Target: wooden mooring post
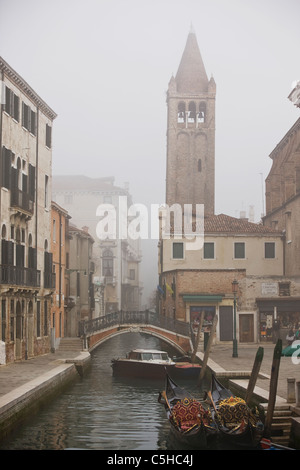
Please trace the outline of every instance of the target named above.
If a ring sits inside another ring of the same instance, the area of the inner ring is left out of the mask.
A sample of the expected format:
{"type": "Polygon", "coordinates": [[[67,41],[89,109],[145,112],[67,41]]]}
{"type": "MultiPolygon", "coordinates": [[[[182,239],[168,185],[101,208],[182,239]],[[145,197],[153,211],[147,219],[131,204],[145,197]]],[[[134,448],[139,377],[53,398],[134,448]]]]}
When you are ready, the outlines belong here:
{"type": "Polygon", "coordinates": [[[271,433],[271,428],[276,399],[279,371],[282,349],[282,340],[278,338],[276,345],[274,349],[272,366],[271,373],[269,394],[269,398],[266,417],[265,422],[264,436],[270,439],[271,433]]]}
{"type": "Polygon", "coordinates": [[[204,315],[205,314],[204,309],[201,313],[199,326],[198,327],[196,342],[194,348],[191,358],[191,362],[193,363],[195,362],[196,356],[198,349],[200,340],[202,325],[203,325],[204,315]]]}
{"type": "Polygon", "coordinates": [[[247,404],[249,404],[251,400],[256,383],[257,379],[260,369],[264,354],[264,348],[260,347],[259,347],[257,351],[252,370],[247,389],[245,396],[245,400],[247,404]]]}
{"type": "Polygon", "coordinates": [[[204,355],[200,375],[199,373],[198,384],[199,385],[205,374],[205,372],[208,360],[210,350],[214,336],[215,333],[218,320],[218,316],[215,314],[211,328],[210,334],[207,345],[204,355]]]}

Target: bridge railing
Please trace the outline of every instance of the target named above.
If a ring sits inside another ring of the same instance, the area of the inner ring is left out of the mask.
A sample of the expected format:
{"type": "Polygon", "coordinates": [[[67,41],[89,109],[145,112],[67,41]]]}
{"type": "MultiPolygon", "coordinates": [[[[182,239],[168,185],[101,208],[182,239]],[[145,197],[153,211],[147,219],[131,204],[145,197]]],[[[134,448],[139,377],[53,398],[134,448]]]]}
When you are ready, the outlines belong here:
{"type": "Polygon", "coordinates": [[[190,324],[188,323],[154,313],[150,311],[127,312],[121,311],[110,313],[104,316],[98,317],[91,320],[84,320],[79,322],[79,332],[80,336],[89,336],[98,331],[117,325],[125,325],[129,324],[136,325],[149,325],[156,326],[175,333],[190,337],[190,324]]]}

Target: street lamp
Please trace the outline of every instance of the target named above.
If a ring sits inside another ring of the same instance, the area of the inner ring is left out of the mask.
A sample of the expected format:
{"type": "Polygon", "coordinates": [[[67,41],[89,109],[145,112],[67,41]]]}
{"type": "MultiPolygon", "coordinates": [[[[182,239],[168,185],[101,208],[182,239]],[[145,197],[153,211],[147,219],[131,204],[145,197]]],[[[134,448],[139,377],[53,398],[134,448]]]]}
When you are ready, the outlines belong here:
{"type": "Polygon", "coordinates": [[[234,295],[234,327],[233,346],[233,352],[232,357],[238,357],[237,341],[236,336],[236,297],[238,286],[238,282],[237,280],[233,280],[232,285],[232,291],[234,295]]]}

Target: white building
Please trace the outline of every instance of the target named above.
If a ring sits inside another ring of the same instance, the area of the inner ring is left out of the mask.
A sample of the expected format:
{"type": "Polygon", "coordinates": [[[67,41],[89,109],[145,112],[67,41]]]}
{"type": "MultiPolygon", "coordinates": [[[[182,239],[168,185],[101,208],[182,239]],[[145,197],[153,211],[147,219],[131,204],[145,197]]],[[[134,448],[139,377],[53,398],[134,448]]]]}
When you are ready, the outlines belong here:
{"type": "Polygon", "coordinates": [[[93,248],[93,259],[95,263],[94,278],[94,287],[95,305],[94,318],[107,313],[120,310],[131,311],[136,311],[140,309],[141,288],[140,281],[140,263],[141,259],[140,240],[133,240],[129,237],[121,238],[118,233],[113,237],[104,240],[100,239],[97,233],[97,226],[101,218],[97,213],[97,207],[107,204],[115,209],[117,217],[116,222],[116,229],[118,229],[118,217],[121,199],[129,207],[132,203],[128,188],[122,188],[115,186],[113,177],[99,178],[91,178],[84,176],[69,176],[53,176],[53,199],[65,208],[72,217],[72,222],[78,227],[88,227],[89,232],[95,241],[93,248]]]}
{"type": "Polygon", "coordinates": [[[1,173],[0,208],[1,212],[1,252],[0,275],[1,315],[1,363],[34,356],[48,352],[50,344],[50,317],[51,295],[54,285],[54,276],[52,270],[51,235],[51,187],[52,147],[52,127],[56,114],[36,93],[25,80],[0,57],[0,78],[2,82],[0,125],[1,173]]]}

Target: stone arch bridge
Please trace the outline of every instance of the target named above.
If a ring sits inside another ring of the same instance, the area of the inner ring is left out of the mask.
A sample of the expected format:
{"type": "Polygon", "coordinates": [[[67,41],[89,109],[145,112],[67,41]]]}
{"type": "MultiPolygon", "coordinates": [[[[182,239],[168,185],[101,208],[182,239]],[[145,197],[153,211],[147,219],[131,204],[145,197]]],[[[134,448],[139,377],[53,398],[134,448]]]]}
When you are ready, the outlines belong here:
{"type": "Polygon", "coordinates": [[[91,320],[84,320],[79,323],[79,334],[84,342],[84,348],[90,351],[109,339],[116,335],[128,332],[142,332],[160,338],[174,347],[180,352],[184,354],[193,349],[190,324],[164,316],[162,316],[147,310],[148,311],[130,312],[125,312],[121,311],[108,314],[104,316],[98,317],[91,320]]]}

